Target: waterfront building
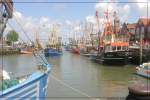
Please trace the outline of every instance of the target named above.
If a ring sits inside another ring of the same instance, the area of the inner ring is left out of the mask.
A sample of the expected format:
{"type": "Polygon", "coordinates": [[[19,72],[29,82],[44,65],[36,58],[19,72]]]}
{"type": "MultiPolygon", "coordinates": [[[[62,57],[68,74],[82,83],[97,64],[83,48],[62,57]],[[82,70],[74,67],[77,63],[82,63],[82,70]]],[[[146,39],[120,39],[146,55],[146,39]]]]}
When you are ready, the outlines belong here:
{"type": "Polygon", "coordinates": [[[146,41],[150,41],[150,33],[148,31],[150,20],[150,18],[140,18],[137,23],[135,33],[135,37],[137,41],[140,41],[140,37],[141,35],[143,39],[146,43],[146,41]]]}

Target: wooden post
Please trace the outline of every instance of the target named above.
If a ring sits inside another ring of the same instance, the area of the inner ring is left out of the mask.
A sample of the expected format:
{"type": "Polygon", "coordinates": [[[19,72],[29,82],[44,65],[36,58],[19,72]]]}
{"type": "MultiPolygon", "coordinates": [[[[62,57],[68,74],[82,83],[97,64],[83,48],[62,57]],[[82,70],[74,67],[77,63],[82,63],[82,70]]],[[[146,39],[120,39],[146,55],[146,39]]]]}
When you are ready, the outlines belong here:
{"type": "Polygon", "coordinates": [[[142,33],[143,35],[141,28],[143,28],[141,24],[139,29],[140,35],[140,65],[142,62],[142,58],[143,54],[142,56],[143,51],[142,46],[143,41],[143,37],[142,33]]]}

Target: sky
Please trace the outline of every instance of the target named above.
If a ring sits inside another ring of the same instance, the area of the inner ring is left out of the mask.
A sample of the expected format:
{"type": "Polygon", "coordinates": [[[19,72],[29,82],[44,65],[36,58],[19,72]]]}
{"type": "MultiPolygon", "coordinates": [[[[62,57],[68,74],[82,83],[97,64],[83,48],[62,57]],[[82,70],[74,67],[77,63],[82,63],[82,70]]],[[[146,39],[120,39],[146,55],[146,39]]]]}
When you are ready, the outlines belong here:
{"type": "MultiPolygon", "coordinates": [[[[24,41],[28,40],[25,36],[22,31],[22,29],[26,32],[31,39],[34,40],[36,31],[39,35],[39,37],[42,41],[46,40],[52,28],[53,23],[54,24],[58,25],[59,29],[59,31],[58,35],[63,37],[63,40],[66,41],[66,40],[69,36],[73,36],[73,33],[76,32],[77,36],[79,36],[83,33],[82,31],[82,27],[81,27],[85,22],[89,22],[94,24],[95,26],[96,24],[95,15],[95,11],[98,10],[99,12],[99,18],[101,26],[100,26],[102,30],[102,28],[104,16],[104,11],[108,8],[110,16],[112,17],[114,11],[117,11],[122,24],[124,22],[133,23],[137,22],[140,17],[147,17],[147,7],[147,3],[143,3],[141,2],[150,2],[150,1],[150,0],[132,0],[132,4],[131,2],[130,4],[131,0],[99,0],[100,3],[95,3],[99,1],[97,0],[57,0],[58,3],[50,3],[55,1],[50,0],[20,0],[13,0],[14,2],[14,14],[13,18],[9,20],[10,25],[6,25],[8,26],[5,33],[6,33],[13,28],[9,26],[11,25],[19,34],[20,36],[24,41]],[[66,3],[68,2],[80,2],[78,3],[66,3]],[[93,2],[91,3],[79,3],[81,2],[93,2]],[[34,2],[42,2],[40,3],[32,3],[34,2]],[[117,2],[115,3],[107,3],[109,2],[117,2]],[[18,21],[19,25],[15,22],[18,21]],[[59,2],[64,2],[62,3],[59,2]],[[101,2],[106,2],[104,3],[101,2]]],[[[150,3],[148,3],[148,7],[150,10],[150,3]]]]}

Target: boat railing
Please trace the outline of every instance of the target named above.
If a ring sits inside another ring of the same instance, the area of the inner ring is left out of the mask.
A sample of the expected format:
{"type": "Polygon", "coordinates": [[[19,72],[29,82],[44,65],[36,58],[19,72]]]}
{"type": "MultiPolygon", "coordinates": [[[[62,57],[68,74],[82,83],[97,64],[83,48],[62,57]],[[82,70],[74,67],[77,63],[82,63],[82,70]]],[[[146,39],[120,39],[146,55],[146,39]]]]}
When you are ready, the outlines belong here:
{"type": "Polygon", "coordinates": [[[44,56],[42,51],[35,51],[34,54],[38,60],[39,62],[38,66],[38,70],[35,72],[27,76],[25,80],[22,82],[5,90],[0,91],[0,98],[10,99],[14,98],[14,99],[19,97],[20,98],[30,98],[28,97],[35,98],[40,98],[38,97],[42,98],[45,97],[45,93],[47,85],[46,85],[48,81],[48,74],[50,73],[51,69],[51,68],[50,64],[49,64],[44,56]]]}
{"type": "Polygon", "coordinates": [[[115,46],[107,45],[105,48],[105,52],[112,52],[116,51],[114,52],[119,51],[128,51],[129,49],[129,47],[127,46],[115,46]]]}

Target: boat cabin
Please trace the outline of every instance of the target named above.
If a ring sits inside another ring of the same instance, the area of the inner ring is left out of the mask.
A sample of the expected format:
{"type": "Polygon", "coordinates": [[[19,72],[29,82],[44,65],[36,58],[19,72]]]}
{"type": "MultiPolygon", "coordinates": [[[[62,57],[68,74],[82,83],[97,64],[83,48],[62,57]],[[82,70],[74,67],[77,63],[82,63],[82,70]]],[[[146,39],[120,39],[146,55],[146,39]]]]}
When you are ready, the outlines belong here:
{"type": "Polygon", "coordinates": [[[106,52],[110,52],[123,51],[128,51],[129,47],[129,43],[127,42],[112,42],[114,43],[107,44],[105,47],[105,54],[106,52]]]}
{"type": "Polygon", "coordinates": [[[139,68],[150,69],[150,62],[148,63],[144,63],[138,67],[141,67],[139,68]]]}

